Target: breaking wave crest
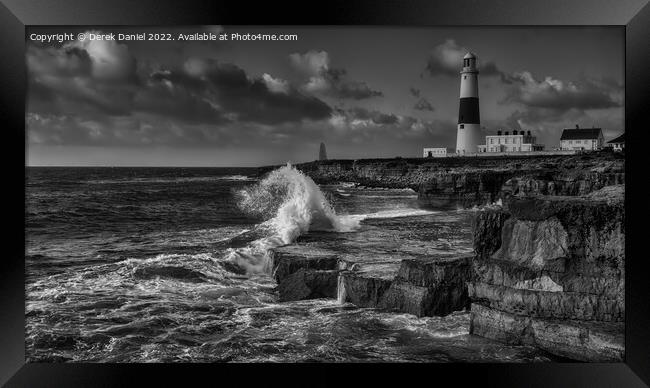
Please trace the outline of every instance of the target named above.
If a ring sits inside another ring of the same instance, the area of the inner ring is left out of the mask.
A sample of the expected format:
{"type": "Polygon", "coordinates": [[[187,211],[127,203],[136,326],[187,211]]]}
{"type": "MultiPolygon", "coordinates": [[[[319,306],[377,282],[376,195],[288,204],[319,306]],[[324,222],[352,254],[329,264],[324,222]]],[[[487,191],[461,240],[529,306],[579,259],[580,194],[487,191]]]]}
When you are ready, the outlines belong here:
{"type": "Polygon", "coordinates": [[[323,193],[313,180],[289,164],[271,172],[266,178],[255,184],[236,193],[239,207],[246,213],[261,216],[266,220],[257,227],[266,232],[266,237],[254,241],[245,248],[233,249],[228,252],[227,259],[234,262],[249,272],[269,272],[268,250],[276,247],[293,243],[300,235],[311,230],[346,232],[356,230],[359,226],[361,217],[338,216],[323,193]]]}

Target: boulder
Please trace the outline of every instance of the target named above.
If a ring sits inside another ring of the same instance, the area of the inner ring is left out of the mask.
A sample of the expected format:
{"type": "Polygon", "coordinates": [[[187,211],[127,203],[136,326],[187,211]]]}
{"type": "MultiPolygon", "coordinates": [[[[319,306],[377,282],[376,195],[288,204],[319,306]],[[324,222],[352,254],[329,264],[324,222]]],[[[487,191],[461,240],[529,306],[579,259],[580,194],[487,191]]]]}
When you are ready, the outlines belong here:
{"type": "Polygon", "coordinates": [[[349,302],[359,307],[378,307],[382,297],[391,285],[392,281],[392,277],[373,276],[372,273],[352,271],[344,271],[339,273],[338,286],[338,300],[342,303],[349,302]]]}
{"type": "Polygon", "coordinates": [[[506,343],[518,345],[534,345],[552,354],[580,361],[597,362],[620,362],[624,360],[624,324],[608,322],[543,319],[507,313],[500,310],[484,306],[478,303],[472,303],[470,330],[472,334],[501,341],[506,343]]]}
{"type": "Polygon", "coordinates": [[[419,316],[443,316],[455,311],[462,310],[469,306],[469,299],[466,284],[470,277],[469,257],[441,257],[426,259],[406,259],[402,261],[398,274],[382,298],[379,307],[395,311],[410,313],[419,316]]]}
{"type": "Polygon", "coordinates": [[[327,250],[311,247],[307,248],[297,245],[291,245],[274,249],[271,254],[270,266],[273,276],[279,284],[288,276],[301,269],[328,270],[333,270],[337,269],[338,263],[338,257],[332,252],[327,250]]]}
{"type": "Polygon", "coordinates": [[[412,258],[402,260],[396,278],[413,284],[417,286],[430,287],[437,287],[449,284],[463,284],[467,281],[470,270],[470,265],[471,257],[444,256],[432,258],[412,258]]]}
{"type": "Polygon", "coordinates": [[[337,294],[337,288],[338,270],[317,270],[301,268],[297,271],[283,278],[278,285],[278,289],[280,301],[289,301],[313,299],[324,298],[336,298],[337,294]]]}
{"type": "Polygon", "coordinates": [[[614,297],[592,294],[561,291],[561,287],[549,280],[548,284],[552,286],[551,291],[499,286],[477,282],[471,282],[468,288],[470,296],[473,301],[479,301],[483,304],[492,308],[509,313],[542,318],[584,320],[588,321],[595,320],[606,322],[624,322],[624,297],[614,297]],[[554,289],[557,286],[560,290],[554,289]]]}

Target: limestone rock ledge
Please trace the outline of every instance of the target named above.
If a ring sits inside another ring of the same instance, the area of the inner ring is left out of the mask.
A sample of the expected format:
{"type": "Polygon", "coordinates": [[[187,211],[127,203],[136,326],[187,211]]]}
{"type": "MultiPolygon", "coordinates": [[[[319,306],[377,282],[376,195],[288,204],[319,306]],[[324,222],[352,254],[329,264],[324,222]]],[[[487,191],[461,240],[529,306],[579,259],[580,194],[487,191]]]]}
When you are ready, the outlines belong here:
{"type": "Polygon", "coordinates": [[[470,257],[443,257],[441,258],[403,260],[397,275],[381,301],[380,306],[386,309],[409,313],[419,316],[443,316],[455,311],[462,310],[469,307],[469,298],[466,286],[466,282],[470,279],[470,257]]]}
{"type": "Polygon", "coordinates": [[[466,284],[471,273],[469,264],[470,258],[466,257],[441,257],[437,258],[408,258],[402,260],[396,272],[394,264],[392,273],[385,268],[381,270],[375,266],[369,266],[356,270],[347,270],[340,273],[338,291],[338,298],[340,302],[349,302],[361,307],[372,307],[395,312],[401,312],[413,314],[417,316],[443,316],[455,311],[462,310],[469,307],[469,298],[467,292],[466,284]]]}
{"type": "Polygon", "coordinates": [[[280,301],[287,301],[322,298],[337,298],[342,303],[351,303],[360,307],[376,308],[389,311],[410,313],[419,316],[443,316],[452,312],[469,308],[469,297],[466,284],[471,276],[470,257],[445,256],[439,257],[425,257],[407,256],[403,258],[379,255],[363,259],[356,257],[339,257],[332,251],[311,246],[297,244],[274,249],[272,254],[270,267],[278,285],[277,289],[280,301]]]}
{"type": "Polygon", "coordinates": [[[618,362],[624,359],[624,322],[610,322],[538,319],[515,314],[511,314],[476,303],[472,303],[471,310],[470,333],[510,344],[523,344],[536,346],[556,355],[580,361],[595,362],[618,362]]]}
{"type": "Polygon", "coordinates": [[[324,298],[336,298],[337,292],[337,286],[338,270],[318,270],[302,268],[286,277],[278,286],[280,301],[289,301],[324,298]]]}
{"type": "Polygon", "coordinates": [[[272,274],[279,285],[283,282],[285,278],[301,269],[318,270],[334,270],[338,269],[338,257],[332,252],[316,248],[312,248],[305,250],[300,247],[294,245],[290,245],[271,251],[270,264],[272,274]]]}
{"type": "Polygon", "coordinates": [[[332,252],[316,248],[305,250],[295,246],[285,246],[271,252],[270,263],[270,270],[278,285],[279,301],[290,301],[323,298],[336,298],[337,293],[338,267],[338,259],[332,252]]]}
{"type": "Polygon", "coordinates": [[[624,297],[624,186],[615,184],[583,196],[542,196],[509,198],[502,209],[489,209],[478,212],[474,225],[475,258],[472,263],[472,278],[467,287],[472,300],[470,333],[510,343],[533,344],[551,353],[578,360],[591,361],[621,361],[624,354],[623,328],[625,316],[624,297]]]}

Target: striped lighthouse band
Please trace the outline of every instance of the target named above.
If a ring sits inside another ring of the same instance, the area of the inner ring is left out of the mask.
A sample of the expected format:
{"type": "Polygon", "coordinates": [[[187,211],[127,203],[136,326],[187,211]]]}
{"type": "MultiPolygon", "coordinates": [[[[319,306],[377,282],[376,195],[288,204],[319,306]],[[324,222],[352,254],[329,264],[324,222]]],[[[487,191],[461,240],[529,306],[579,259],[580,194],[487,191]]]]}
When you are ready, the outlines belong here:
{"type": "Polygon", "coordinates": [[[460,98],[459,113],[458,120],[458,124],[480,124],[479,101],[478,97],[466,97],[460,98]]]}

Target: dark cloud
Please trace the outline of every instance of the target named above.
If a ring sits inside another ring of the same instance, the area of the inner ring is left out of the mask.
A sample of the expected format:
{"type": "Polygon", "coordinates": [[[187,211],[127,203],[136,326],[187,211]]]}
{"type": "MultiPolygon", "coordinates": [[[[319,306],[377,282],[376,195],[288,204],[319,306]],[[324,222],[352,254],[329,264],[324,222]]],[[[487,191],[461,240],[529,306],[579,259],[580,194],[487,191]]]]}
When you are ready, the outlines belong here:
{"type": "Polygon", "coordinates": [[[335,98],[360,100],[375,97],[380,97],[384,94],[380,91],[374,90],[364,82],[360,81],[348,80],[346,69],[330,67],[330,61],[329,54],[325,51],[316,51],[312,50],[302,54],[296,53],[290,54],[289,58],[292,65],[303,74],[309,77],[308,81],[303,85],[304,90],[313,93],[321,93],[335,98]]]}
{"type": "Polygon", "coordinates": [[[300,124],[307,120],[328,120],[333,110],[325,102],[290,85],[287,81],[264,74],[260,77],[251,77],[239,66],[210,59],[189,58],[179,68],[167,69],[137,66],[135,58],[130,55],[127,46],[110,41],[93,41],[84,43],[76,42],[55,48],[29,46],[27,52],[29,95],[28,112],[32,115],[28,123],[30,138],[39,143],[70,144],[176,144],[231,141],[241,134],[238,130],[246,124],[264,126],[292,123],[300,124]]]}
{"type": "Polygon", "coordinates": [[[414,97],[418,98],[418,101],[414,104],[413,109],[421,111],[434,111],[434,107],[432,105],[426,98],[422,97],[421,96],[421,90],[413,87],[409,87],[409,93],[414,97]]]}
{"type": "Polygon", "coordinates": [[[381,125],[390,124],[396,124],[399,120],[397,116],[393,114],[388,114],[384,113],[374,110],[370,110],[363,108],[353,108],[349,110],[348,109],[348,113],[353,120],[367,120],[371,121],[375,124],[381,125]]]}
{"type": "Polygon", "coordinates": [[[29,46],[26,55],[28,78],[29,108],[54,109],[58,106],[66,111],[71,110],[97,110],[113,115],[127,114],[138,82],[135,70],[135,59],[129,55],[126,46],[110,41],[100,41],[82,42],[74,41],[58,48],[29,46]]]}
{"type": "Polygon", "coordinates": [[[568,82],[548,77],[540,81],[536,80],[530,72],[515,73],[508,77],[512,80],[511,86],[507,90],[507,96],[501,103],[519,103],[531,108],[541,108],[563,112],[573,109],[583,110],[588,109],[601,109],[621,106],[621,101],[614,95],[620,91],[605,83],[594,80],[584,79],[580,82],[568,82]]]}
{"type": "Polygon", "coordinates": [[[329,93],[333,96],[340,98],[347,98],[359,100],[374,97],[379,97],[383,96],[383,93],[379,91],[371,89],[365,82],[346,80],[346,70],[342,69],[328,69],[322,73],[322,76],[330,86],[329,93]]]}
{"type": "Polygon", "coordinates": [[[423,111],[434,111],[434,109],[432,105],[428,100],[424,98],[420,98],[416,103],[413,108],[416,110],[423,111]]]}
{"type": "MultiPolygon", "coordinates": [[[[440,75],[457,77],[462,67],[462,60],[464,55],[470,50],[459,45],[452,39],[448,39],[443,43],[435,47],[430,54],[425,70],[432,76],[440,75]]],[[[497,66],[494,62],[489,62],[481,63],[479,57],[479,71],[482,76],[503,76],[504,74],[497,66]]]]}
{"type": "Polygon", "coordinates": [[[157,73],[155,77],[158,83],[168,81],[168,90],[186,90],[198,95],[214,109],[229,117],[241,122],[254,122],[262,124],[274,124],[290,121],[300,121],[306,119],[316,120],[328,118],[332,109],[326,104],[315,97],[306,95],[294,88],[290,87],[286,81],[276,79],[267,74],[259,78],[251,78],[240,68],[233,64],[222,63],[209,59],[190,58],[185,64],[184,69],[157,73]]]}
{"type": "Polygon", "coordinates": [[[505,73],[498,68],[495,62],[486,62],[486,63],[480,64],[480,69],[479,67],[480,75],[483,76],[494,76],[505,77],[505,73]]]}
{"type": "Polygon", "coordinates": [[[422,147],[428,145],[452,146],[455,138],[455,123],[451,121],[435,121],[423,120],[412,117],[386,113],[375,110],[356,107],[349,109],[336,108],[329,122],[332,128],[323,135],[330,150],[330,144],[337,144],[343,148],[348,143],[362,145],[364,150],[358,151],[370,156],[375,152],[386,152],[391,153],[391,144],[399,144],[412,150],[410,155],[415,156],[420,155],[422,147]]]}

